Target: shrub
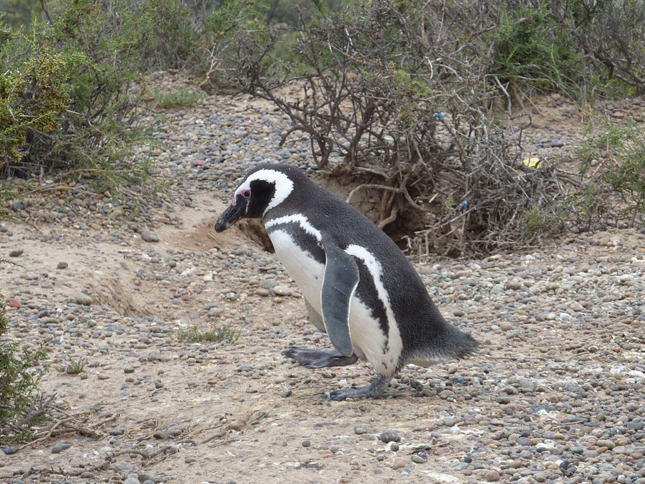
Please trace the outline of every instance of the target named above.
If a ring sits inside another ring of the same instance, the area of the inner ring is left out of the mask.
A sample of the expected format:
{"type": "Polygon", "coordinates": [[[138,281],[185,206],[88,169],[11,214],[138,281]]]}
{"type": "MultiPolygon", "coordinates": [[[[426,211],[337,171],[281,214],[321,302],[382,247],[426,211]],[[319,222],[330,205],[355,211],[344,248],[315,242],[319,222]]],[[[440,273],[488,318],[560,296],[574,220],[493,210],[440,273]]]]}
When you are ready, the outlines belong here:
{"type": "Polygon", "coordinates": [[[210,330],[206,331],[202,331],[196,326],[192,326],[191,328],[179,331],[177,334],[178,339],[182,341],[186,341],[194,343],[209,342],[220,342],[224,341],[232,343],[238,340],[241,334],[240,330],[233,329],[229,326],[212,326],[210,330]]]}
{"type": "Polygon", "coordinates": [[[0,46],[0,177],[24,177],[62,172],[71,177],[96,179],[100,184],[99,189],[116,188],[122,181],[144,179],[147,169],[145,165],[131,163],[126,153],[138,135],[137,131],[129,129],[136,125],[135,100],[127,95],[128,83],[135,77],[132,69],[114,53],[122,50],[123,44],[120,39],[110,39],[111,31],[106,26],[106,14],[89,0],[78,0],[51,25],[39,24],[27,34],[12,31],[9,39],[0,46]]]}
{"type": "Polygon", "coordinates": [[[36,368],[46,356],[46,352],[42,348],[35,350],[7,341],[4,336],[8,328],[8,321],[2,295],[0,293],[0,445],[29,439],[31,427],[44,418],[48,401],[44,401],[38,390],[38,385],[40,378],[40,372],[36,368]]]}
{"type": "Polygon", "coordinates": [[[511,5],[511,2],[503,2],[497,26],[490,32],[487,42],[492,48],[491,64],[488,68],[489,74],[495,78],[502,93],[510,97],[509,102],[522,106],[517,90],[528,90],[540,92],[567,91],[579,91],[583,81],[584,66],[581,54],[569,40],[571,33],[559,25],[546,2],[529,3],[519,2],[519,5],[511,5]]]}
{"type": "Polygon", "coordinates": [[[510,141],[499,123],[487,116],[487,104],[498,95],[460,46],[461,39],[448,29],[440,28],[445,18],[432,8],[401,12],[398,7],[386,0],[378,0],[367,5],[334,13],[303,26],[297,49],[300,64],[307,67],[300,79],[304,88],[303,98],[285,100],[273,89],[281,83],[265,66],[274,64],[272,45],[278,44],[279,36],[273,36],[261,46],[256,36],[240,37],[239,79],[247,89],[271,100],[292,119],[292,127],[282,142],[294,131],[306,132],[310,138],[313,156],[318,167],[340,178],[350,178],[356,186],[350,194],[350,199],[360,190],[368,190],[382,201],[374,220],[393,237],[416,236],[422,249],[455,254],[483,252],[513,244],[524,237],[527,217],[535,215],[536,206],[548,217],[553,216],[554,201],[562,197],[557,170],[551,165],[538,169],[527,169],[518,160],[520,149],[510,141]],[[430,40],[425,33],[430,31],[446,33],[430,40]]]}
{"type": "MultiPolygon", "coordinates": [[[[616,224],[625,223],[632,227],[640,220],[645,212],[645,137],[640,126],[631,120],[621,124],[607,119],[590,124],[584,140],[574,154],[581,160],[581,174],[589,180],[584,197],[577,200],[586,208],[585,212],[601,215],[605,215],[604,222],[611,216],[616,224]]],[[[588,218],[588,226],[601,220],[592,220],[591,214],[588,218]]]]}
{"type": "Polygon", "coordinates": [[[153,98],[158,107],[165,109],[178,108],[183,108],[191,106],[203,98],[203,93],[184,87],[179,87],[179,88],[166,91],[155,90],[153,93],[153,98]]]}

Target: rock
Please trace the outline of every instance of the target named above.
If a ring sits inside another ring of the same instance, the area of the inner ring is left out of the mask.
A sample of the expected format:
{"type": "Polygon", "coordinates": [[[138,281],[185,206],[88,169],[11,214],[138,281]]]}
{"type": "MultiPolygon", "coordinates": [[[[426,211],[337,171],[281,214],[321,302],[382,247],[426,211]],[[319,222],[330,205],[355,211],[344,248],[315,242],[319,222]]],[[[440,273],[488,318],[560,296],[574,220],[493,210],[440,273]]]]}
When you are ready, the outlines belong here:
{"type": "Polygon", "coordinates": [[[151,475],[146,473],[142,473],[138,475],[138,479],[142,484],[146,482],[146,481],[150,481],[154,483],[156,483],[158,479],[151,475]]]}
{"type": "Polygon", "coordinates": [[[8,304],[10,308],[19,309],[23,306],[22,305],[18,300],[12,298],[12,299],[9,300],[9,304],[8,304]]]}
{"type": "Polygon", "coordinates": [[[488,482],[496,482],[500,480],[501,478],[500,473],[494,470],[490,470],[485,473],[484,477],[487,483],[488,482]]]}
{"type": "Polygon", "coordinates": [[[302,442],[302,446],[306,448],[306,447],[310,447],[311,443],[309,440],[306,440],[302,442]]]}
{"type": "Polygon", "coordinates": [[[413,462],[419,464],[419,463],[423,463],[427,462],[428,459],[426,454],[422,453],[416,453],[411,456],[412,463],[413,462]]]}
{"type": "Polygon", "coordinates": [[[401,437],[397,431],[383,431],[379,436],[379,440],[380,440],[384,443],[394,442],[398,442],[397,443],[401,441],[401,437]]]}
{"type": "Polygon", "coordinates": [[[364,425],[358,425],[354,427],[354,433],[357,435],[362,435],[367,433],[368,431],[367,427],[364,425]]]}
{"type": "Polygon", "coordinates": [[[391,468],[397,470],[406,467],[407,463],[404,458],[396,458],[392,463],[391,468]]]}
{"type": "Polygon", "coordinates": [[[9,252],[9,256],[12,257],[18,257],[22,255],[23,255],[24,251],[23,249],[14,249],[9,252]]]}
{"type": "Polygon", "coordinates": [[[140,482],[139,479],[135,477],[128,477],[127,479],[123,481],[123,484],[141,484],[141,480],[140,482]]]}
{"type": "Polygon", "coordinates": [[[292,289],[287,286],[282,285],[278,285],[274,287],[274,293],[278,296],[291,296],[293,293],[292,289]]]}
{"type": "Polygon", "coordinates": [[[53,446],[51,452],[56,454],[61,452],[71,447],[71,445],[69,444],[57,444],[53,446]]]}
{"type": "Polygon", "coordinates": [[[443,418],[444,425],[451,427],[455,425],[456,424],[458,420],[457,417],[453,416],[448,416],[443,418]]]}
{"type": "Polygon", "coordinates": [[[68,263],[66,262],[59,262],[57,265],[57,269],[61,270],[69,268],[68,267],[68,263]]]}
{"type": "Polygon", "coordinates": [[[74,296],[72,300],[75,303],[81,305],[89,306],[93,304],[93,298],[88,295],[84,293],[80,292],[75,295],[74,296]]]}
{"type": "Polygon", "coordinates": [[[147,242],[151,243],[155,243],[160,241],[160,239],[158,236],[151,233],[147,231],[144,230],[140,232],[141,239],[147,242]]]}
{"type": "Polygon", "coordinates": [[[8,447],[4,448],[3,451],[5,455],[11,455],[16,453],[18,448],[11,446],[8,447]]]}

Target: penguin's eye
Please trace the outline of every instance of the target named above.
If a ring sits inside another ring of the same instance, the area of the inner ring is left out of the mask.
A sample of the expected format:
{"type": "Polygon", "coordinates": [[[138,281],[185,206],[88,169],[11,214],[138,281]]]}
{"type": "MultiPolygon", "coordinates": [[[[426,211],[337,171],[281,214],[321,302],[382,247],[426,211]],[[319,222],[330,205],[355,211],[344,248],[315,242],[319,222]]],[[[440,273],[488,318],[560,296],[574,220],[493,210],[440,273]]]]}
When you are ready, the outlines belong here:
{"type": "Polygon", "coordinates": [[[245,198],[250,198],[251,194],[251,191],[249,190],[245,190],[240,194],[245,198]]]}

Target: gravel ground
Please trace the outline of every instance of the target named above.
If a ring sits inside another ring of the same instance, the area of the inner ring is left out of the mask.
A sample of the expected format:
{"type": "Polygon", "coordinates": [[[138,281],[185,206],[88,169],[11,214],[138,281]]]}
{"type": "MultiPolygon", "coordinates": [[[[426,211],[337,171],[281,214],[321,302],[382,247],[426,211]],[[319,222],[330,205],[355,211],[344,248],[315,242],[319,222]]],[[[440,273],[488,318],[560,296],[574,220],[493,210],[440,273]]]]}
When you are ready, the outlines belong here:
{"type": "MultiPolygon", "coordinates": [[[[0,451],[0,483],[255,483],[259,482],[340,483],[383,482],[453,483],[510,482],[527,483],[645,483],[645,367],[644,354],[645,235],[632,230],[577,234],[529,252],[496,255],[480,260],[426,259],[415,264],[444,315],[484,343],[481,352],[469,361],[445,363],[428,369],[408,366],[392,383],[383,399],[331,403],[326,392],[348,385],[364,385],[372,378],[368,365],[320,370],[299,368],[280,354],[290,345],[330,347],[329,339],[308,323],[301,294],[274,256],[264,252],[237,229],[215,235],[212,227],[238,177],[257,161],[291,161],[305,166],[312,162],[304,139],[297,139],[278,149],[278,141],[289,122],[261,101],[240,96],[207,98],[195,108],[167,113],[167,121],[156,135],[167,146],[153,151],[157,176],[174,180],[170,193],[132,219],[134,205],[119,206],[106,194],[94,194],[89,187],[43,182],[43,193],[28,193],[10,207],[20,222],[1,222],[0,255],[21,265],[1,267],[0,289],[11,304],[9,338],[31,345],[43,343],[51,359],[41,389],[55,398],[60,424],[48,437],[29,446],[8,446],[0,451]],[[235,343],[190,343],[177,336],[193,326],[206,331],[223,324],[241,332],[235,343]],[[84,371],[74,376],[57,370],[82,358],[84,371]]],[[[571,106],[552,98],[545,100],[526,135],[529,154],[556,155],[580,139],[579,118],[571,106]]],[[[637,103],[617,103],[602,107],[611,116],[639,115],[645,106],[637,103]]]]}

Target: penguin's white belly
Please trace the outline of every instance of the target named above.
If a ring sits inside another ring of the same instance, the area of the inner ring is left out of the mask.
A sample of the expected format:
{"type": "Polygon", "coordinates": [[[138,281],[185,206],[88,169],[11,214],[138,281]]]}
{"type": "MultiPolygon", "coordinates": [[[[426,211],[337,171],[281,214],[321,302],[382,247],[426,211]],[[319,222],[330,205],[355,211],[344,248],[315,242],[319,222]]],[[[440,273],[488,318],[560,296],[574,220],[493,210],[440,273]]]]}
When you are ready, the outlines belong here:
{"type": "MultiPolygon", "coordinates": [[[[394,320],[389,320],[390,332],[395,328],[395,335],[385,335],[382,331],[378,319],[374,318],[369,307],[355,295],[351,301],[349,318],[350,334],[355,354],[368,360],[380,374],[391,375],[395,373],[401,349],[400,337],[394,320]],[[388,336],[396,336],[393,340],[388,343],[388,336]]],[[[324,277],[325,266],[317,261],[299,246],[286,231],[278,229],[273,231],[269,234],[277,255],[287,271],[297,284],[304,296],[318,314],[322,314],[321,290],[324,277]]]]}
{"type": "Polygon", "coordinates": [[[321,290],[325,266],[317,261],[297,244],[294,241],[288,233],[282,230],[274,230],[269,235],[277,255],[287,271],[297,284],[306,299],[319,314],[321,314],[321,290]]]}

